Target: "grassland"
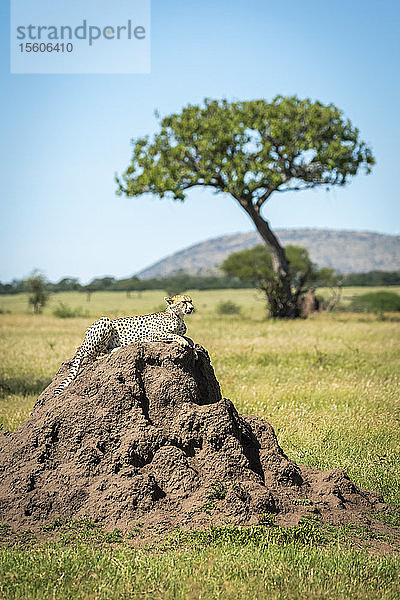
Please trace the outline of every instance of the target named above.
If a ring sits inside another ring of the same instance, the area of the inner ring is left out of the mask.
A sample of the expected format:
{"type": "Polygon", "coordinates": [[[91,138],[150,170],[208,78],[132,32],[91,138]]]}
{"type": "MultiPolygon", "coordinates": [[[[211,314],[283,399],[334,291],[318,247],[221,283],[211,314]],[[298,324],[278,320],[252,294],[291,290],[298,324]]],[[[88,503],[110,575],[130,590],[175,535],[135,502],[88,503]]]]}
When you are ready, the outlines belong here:
{"type": "MultiPolygon", "coordinates": [[[[324,468],[343,467],[359,486],[380,491],[387,502],[400,507],[400,406],[399,391],[400,369],[400,321],[394,314],[382,320],[373,315],[339,313],[293,322],[266,321],[263,298],[251,290],[192,292],[197,312],[187,319],[189,335],[208,349],[224,395],[231,398],[240,412],[262,416],[271,422],[286,453],[297,462],[324,468]],[[242,308],[239,315],[217,315],[218,302],[231,299],[242,308]]],[[[27,537],[2,552],[0,559],[0,598],[108,598],[203,598],[207,599],[260,598],[396,598],[400,596],[399,557],[379,557],[358,550],[347,536],[329,539],[305,536],[297,529],[289,539],[271,538],[267,544],[254,541],[244,545],[242,534],[225,538],[223,533],[205,541],[188,540],[164,549],[135,549],[124,539],[101,540],[80,535],[40,543],[27,537]]],[[[6,429],[14,429],[27,417],[35,399],[54,374],[60,363],[72,354],[81,341],[85,327],[102,314],[112,316],[150,312],[160,307],[163,292],[146,292],[130,295],[98,292],[88,302],[85,294],[69,293],[54,295],[42,315],[28,314],[27,297],[0,297],[1,358],[0,363],[0,419],[6,429]],[[51,313],[60,301],[87,314],[84,318],[56,319],[51,313]]],[[[345,300],[364,290],[345,288],[345,300]]]]}

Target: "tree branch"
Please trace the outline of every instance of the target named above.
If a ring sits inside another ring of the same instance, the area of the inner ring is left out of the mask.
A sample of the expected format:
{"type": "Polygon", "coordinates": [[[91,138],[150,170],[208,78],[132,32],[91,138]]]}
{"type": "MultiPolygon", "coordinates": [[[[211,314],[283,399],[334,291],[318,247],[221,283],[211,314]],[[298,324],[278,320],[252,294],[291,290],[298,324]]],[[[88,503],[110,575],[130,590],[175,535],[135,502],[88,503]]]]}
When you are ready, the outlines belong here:
{"type": "Polygon", "coordinates": [[[258,210],[259,213],[260,211],[262,206],[267,200],[275,190],[274,191],[274,188],[269,189],[269,187],[265,192],[265,193],[260,196],[257,200],[255,204],[258,210]]]}

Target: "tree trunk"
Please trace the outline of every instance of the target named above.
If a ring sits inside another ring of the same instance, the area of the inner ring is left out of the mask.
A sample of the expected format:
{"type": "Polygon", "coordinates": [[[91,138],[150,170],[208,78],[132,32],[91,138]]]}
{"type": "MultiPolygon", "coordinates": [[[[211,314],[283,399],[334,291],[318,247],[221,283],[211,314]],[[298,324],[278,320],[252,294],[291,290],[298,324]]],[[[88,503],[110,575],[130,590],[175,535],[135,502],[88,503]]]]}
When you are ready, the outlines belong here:
{"type": "Polygon", "coordinates": [[[257,230],[271,252],[273,270],[276,278],[276,282],[273,293],[269,295],[270,313],[272,317],[283,318],[296,318],[300,316],[300,312],[298,308],[296,299],[292,291],[289,270],[289,263],[286,257],[285,250],[280,244],[277,238],[270,228],[268,222],[262,218],[260,213],[251,202],[239,202],[250,217],[255,225],[257,230]]]}

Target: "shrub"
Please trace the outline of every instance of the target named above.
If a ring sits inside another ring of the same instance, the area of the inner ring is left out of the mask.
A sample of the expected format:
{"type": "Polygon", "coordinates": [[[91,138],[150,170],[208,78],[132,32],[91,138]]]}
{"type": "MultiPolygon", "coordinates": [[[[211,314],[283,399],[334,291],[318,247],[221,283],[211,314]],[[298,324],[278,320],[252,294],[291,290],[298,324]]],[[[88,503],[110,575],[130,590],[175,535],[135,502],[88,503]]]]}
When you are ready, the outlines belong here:
{"type": "Polygon", "coordinates": [[[240,314],[241,310],[240,306],[229,300],[225,301],[221,301],[218,305],[217,308],[217,313],[220,314],[240,314]]]}
{"type": "Polygon", "coordinates": [[[371,292],[353,298],[349,306],[349,310],[355,312],[371,312],[375,313],[392,312],[400,311],[400,295],[393,292],[381,291],[377,292],[371,292]]]}
{"type": "Polygon", "coordinates": [[[53,311],[53,316],[60,318],[68,318],[87,317],[89,316],[88,312],[83,310],[80,306],[74,309],[70,307],[62,302],[60,302],[53,311]]]}

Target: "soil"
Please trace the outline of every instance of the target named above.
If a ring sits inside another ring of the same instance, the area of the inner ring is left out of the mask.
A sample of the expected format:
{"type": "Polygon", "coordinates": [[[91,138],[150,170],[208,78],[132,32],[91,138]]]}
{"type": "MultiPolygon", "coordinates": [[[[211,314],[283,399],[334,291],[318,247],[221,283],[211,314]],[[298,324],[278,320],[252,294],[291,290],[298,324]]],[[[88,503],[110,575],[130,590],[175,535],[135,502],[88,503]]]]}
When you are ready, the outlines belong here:
{"type": "Polygon", "coordinates": [[[367,525],[371,524],[370,514],[388,508],[379,493],[357,488],[342,469],[322,470],[296,464],[285,455],[270,424],[258,417],[239,415],[231,401],[223,398],[206,350],[196,344],[197,360],[192,348],[184,349],[174,343],[140,343],[130,345],[96,361],[85,359],[77,378],[57,397],[53,391],[67,375],[70,361],[63,364],[51,383],[38,399],[29,418],[14,432],[0,431],[0,520],[19,530],[29,528],[36,531],[58,519],[76,519],[85,515],[111,529],[117,527],[126,533],[140,521],[143,527],[167,531],[176,527],[203,528],[211,524],[257,524],[274,514],[276,523],[287,526],[297,524],[302,517],[311,515],[333,524],[352,523],[367,525]]]}

